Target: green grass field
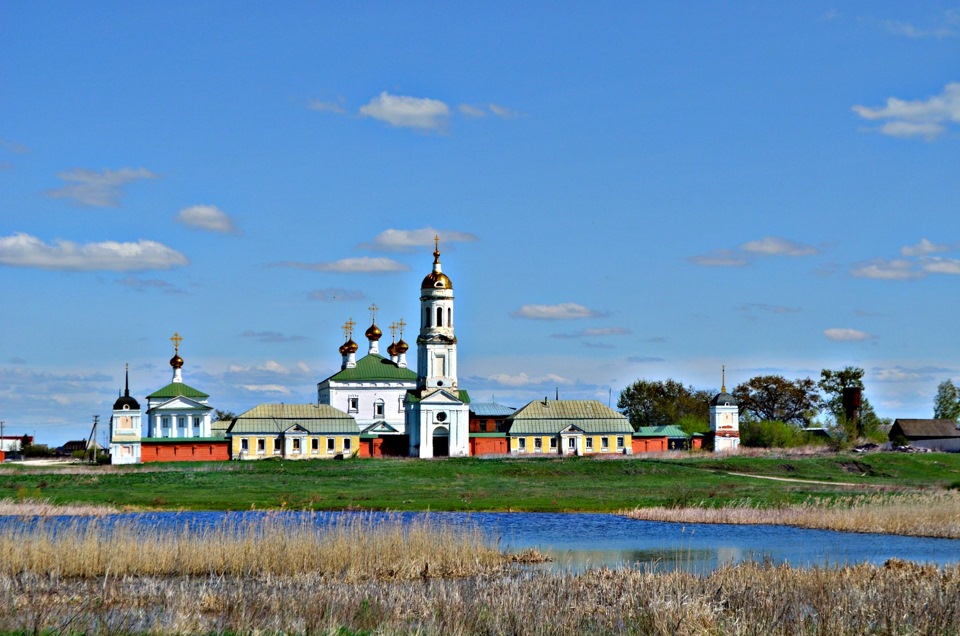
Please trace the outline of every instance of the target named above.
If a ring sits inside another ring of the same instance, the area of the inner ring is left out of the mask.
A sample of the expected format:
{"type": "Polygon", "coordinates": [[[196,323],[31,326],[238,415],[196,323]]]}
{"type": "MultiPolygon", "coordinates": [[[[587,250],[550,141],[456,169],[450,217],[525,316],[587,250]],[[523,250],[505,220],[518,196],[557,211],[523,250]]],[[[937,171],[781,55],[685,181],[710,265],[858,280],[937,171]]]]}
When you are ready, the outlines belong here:
{"type": "Polygon", "coordinates": [[[397,459],[232,462],[192,464],[153,464],[103,468],[78,466],[39,468],[5,465],[0,472],[0,498],[46,499],[55,504],[78,503],[107,504],[134,509],[238,510],[254,508],[497,511],[578,511],[609,512],[641,506],[720,505],[746,499],[766,507],[801,502],[811,495],[846,496],[884,488],[960,488],[960,454],[906,454],[878,453],[866,455],[776,456],[715,458],[707,454],[657,459],[524,458],[419,460],[397,459]],[[820,484],[755,479],[751,475],[831,482],[820,484]],[[852,488],[839,483],[859,484],[852,488]]]}

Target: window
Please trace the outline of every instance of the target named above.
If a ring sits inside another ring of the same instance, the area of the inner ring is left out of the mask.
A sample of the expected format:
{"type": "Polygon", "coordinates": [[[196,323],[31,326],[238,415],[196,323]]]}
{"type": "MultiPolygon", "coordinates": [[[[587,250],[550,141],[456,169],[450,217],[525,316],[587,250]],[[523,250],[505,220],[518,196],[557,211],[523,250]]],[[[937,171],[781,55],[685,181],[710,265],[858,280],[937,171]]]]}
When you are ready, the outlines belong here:
{"type": "Polygon", "coordinates": [[[571,452],[576,450],[576,440],[574,437],[570,437],[569,439],[568,437],[568,448],[571,452]]]}
{"type": "Polygon", "coordinates": [[[274,454],[281,454],[283,447],[283,442],[281,437],[276,437],[274,441],[274,454]]]}
{"type": "Polygon", "coordinates": [[[398,413],[402,413],[404,410],[404,401],[403,397],[399,397],[401,398],[398,398],[398,413]]]}
{"type": "Polygon", "coordinates": [[[348,437],[343,439],[343,448],[344,452],[346,452],[350,451],[351,447],[351,439],[348,437]]]}
{"type": "Polygon", "coordinates": [[[335,450],[335,442],[334,438],[327,438],[327,452],[332,454],[335,450]]]}
{"type": "Polygon", "coordinates": [[[312,438],[311,441],[311,447],[312,453],[318,453],[319,451],[319,438],[312,438]]]}
{"type": "Polygon", "coordinates": [[[358,412],[358,408],[359,398],[357,397],[348,397],[348,412],[358,412]]]}
{"type": "Polygon", "coordinates": [[[384,416],[384,404],[383,400],[378,400],[374,405],[374,417],[383,418],[384,416]]]}
{"type": "Polygon", "coordinates": [[[193,421],[194,427],[196,432],[199,432],[201,429],[203,420],[202,417],[193,416],[193,421]]]}
{"type": "Polygon", "coordinates": [[[603,450],[607,450],[609,445],[608,442],[608,437],[602,437],[601,440],[601,449],[603,450]]]}
{"type": "Polygon", "coordinates": [[[518,439],[518,443],[519,451],[521,452],[525,452],[526,450],[526,438],[522,437],[518,439]]]}
{"type": "Polygon", "coordinates": [[[553,437],[554,438],[550,438],[550,446],[551,450],[556,450],[558,445],[558,443],[557,438],[553,437]]]}
{"type": "Polygon", "coordinates": [[[178,419],[178,427],[181,428],[185,428],[186,426],[186,417],[184,416],[179,416],[178,419]]]}
{"type": "Polygon", "coordinates": [[[263,438],[258,438],[257,441],[257,451],[260,455],[261,454],[265,453],[265,439],[263,438]]]}
{"type": "Polygon", "coordinates": [[[161,420],[161,424],[163,428],[170,428],[171,423],[171,419],[170,416],[162,416],[161,420]]]}
{"type": "Polygon", "coordinates": [[[542,450],[542,439],[543,438],[538,437],[534,438],[534,451],[537,452],[541,452],[542,450]]]}
{"type": "Polygon", "coordinates": [[[453,326],[452,321],[452,308],[448,308],[447,311],[447,323],[448,327],[452,327],[453,326]]]}
{"type": "Polygon", "coordinates": [[[241,438],[240,443],[240,449],[241,453],[247,453],[249,450],[249,440],[246,438],[241,438]]]}
{"type": "Polygon", "coordinates": [[[617,439],[617,448],[621,450],[624,448],[624,437],[622,436],[618,436],[617,439]]]}
{"type": "Polygon", "coordinates": [[[424,320],[425,326],[429,328],[431,325],[431,315],[430,308],[426,306],[425,311],[425,316],[424,320]]]}
{"type": "Polygon", "coordinates": [[[299,438],[295,438],[291,440],[292,442],[292,452],[296,453],[300,453],[301,451],[301,441],[299,438]]]}
{"type": "Polygon", "coordinates": [[[437,319],[437,326],[442,328],[443,324],[443,308],[441,307],[437,307],[436,311],[437,319]]]}
{"type": "Polygon", "coordinates": [[[593,448],[593,438],[591,437],[587,437],[586,440],[586,446],[587,450],[592,450],[593,448]]]}

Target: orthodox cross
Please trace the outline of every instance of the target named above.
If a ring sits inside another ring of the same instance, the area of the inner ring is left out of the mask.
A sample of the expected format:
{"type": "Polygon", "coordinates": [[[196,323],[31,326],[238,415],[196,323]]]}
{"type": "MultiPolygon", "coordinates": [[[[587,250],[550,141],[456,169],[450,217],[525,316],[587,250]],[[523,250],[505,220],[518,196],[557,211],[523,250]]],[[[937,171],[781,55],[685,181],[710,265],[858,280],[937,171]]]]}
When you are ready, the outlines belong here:
{"type": "Polygon", "coordinates": [[[406,325],[405,321],[401,318],[396,324],[397,327],[399,331],[400,336],[401,340],[403,336],[403,332],[406,325]]]}
{"type": "Polygon", "coordinates": [[[391,334],[392,342],[396,342],[396,335],[398,327],[397,323],[395,322],[390,324],[389,328],[391,332],[391,334]]]}
{"type": "Polygon", "coordinates": [[[183,339],[179,334],[180,333],[175,332],[175,334],[169,339],[174,343],[175,347],[175,353],[178,354],[179,345],[183,339]]]}
{"type": "Polygon", "coordinates": [[[372,324],[376,324],[376,314],[379,309],[379,308],[374,302],[368,309],[371,313],[371,322],[372,324]]]}
{"type": "Polygon", "coordinates": [[[352,330],[356,323],[352,320],[352,316],[344,324],[342,328],[344,332],[345,339],[349,340],[352,335],[352,330]]]}

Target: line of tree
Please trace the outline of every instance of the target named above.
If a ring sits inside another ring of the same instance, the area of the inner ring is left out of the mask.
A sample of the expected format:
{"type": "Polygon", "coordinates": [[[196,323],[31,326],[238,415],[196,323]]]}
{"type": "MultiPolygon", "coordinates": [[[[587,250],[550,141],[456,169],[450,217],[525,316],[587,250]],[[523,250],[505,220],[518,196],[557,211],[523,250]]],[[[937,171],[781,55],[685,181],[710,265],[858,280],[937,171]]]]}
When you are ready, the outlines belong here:
{"type": "MultiPolygon", "coordinates": [[[[875,434],[883,423],[876,414],[866,397],[862,396],[857,429],[845,430],[847,424],[842,402],[842,392],[845,387],[863,388],[864,369],[856,367],[847,367],[838,370],[823,369],[818,382],[810,378],[788,379],[780,375],[758,375],[736,386],[731,392],[739,404],[740,413],[746,422],[781,422],[798,427],[811,426],[822,411],[826,411],[841,432],[850,439],[875,434]]],[[[716,391],[687,386],[673,379],[658,381],[640,379],[623,389],[618,400],[618,409],[628,417],[634,427],[673,424],[679,425],[688,433],[709,431],[709,404],[716,391]]],[[[943,391],[953,397],[944,398],[944,403],[953,405],[960,413],[960,391],[951,384],[943,391]]]]}
{"type": "Polygon", "coordinates": [[[952,380],[948,379],[940,383],[934,401],[934,417],[940,419],[947,419],[960,420],[960,389],[954,384],[952,380]]]}

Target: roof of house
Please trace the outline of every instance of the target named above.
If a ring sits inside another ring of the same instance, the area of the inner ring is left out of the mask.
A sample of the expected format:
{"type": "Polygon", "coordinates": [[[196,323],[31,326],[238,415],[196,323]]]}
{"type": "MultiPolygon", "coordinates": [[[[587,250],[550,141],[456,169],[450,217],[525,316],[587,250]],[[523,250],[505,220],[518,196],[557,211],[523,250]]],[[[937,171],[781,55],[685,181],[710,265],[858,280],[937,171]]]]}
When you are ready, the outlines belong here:
{"type": "MultiPolygon", "coordinates": [[[[429,394],[427,397],[431,396],[439,391],[443,391],[449,394],[455,394],[459,401],[465,404],[470,404],[470,398],[467,390],[456,389],[452,389],[445,387],[429,390],[429,394]]],[[[406,393],[406,399],[412,403],[416,403],[421,402],[424,397],[420,391],[412,390],[408,390],[406,393]]]]}
{"type": "Polygon", "coordinates": [[[181,382],[173,382],[147,396],[148,399],[159,398],[170,398],[182,396],[192,398],[209,398],[209,395],[200,391],[181,382]]]}
{"type": "Polygon", "coordinates": [[[211,437],[223,437],[226,431],[232,423],[232,420],[216,420],[211,423],[211,437]]]}
{"type": "Polygon", "coordinates": [[[493,402],[474,402],[470,404],[470,412],[479,417],[497,417],[508,416],[514,413],[517,409],[493,402]]]}
{"type": "Polygon", "coordinates": [[[894,423],[894,427],[899,427],[904,436],[908,438],[945,438],[960,437],[960,433],[957,422],[951,419],[897,419],[894,423]]]}
{"type": "Polygon", "coordinates": [[[637,429],[635,436],[640,437],[656,437],[679,438],[686,438],[690,437],[678,426],[674,425],[662,425],[660,426],[642,426],[637,429]]]}
{"type": "Polygon", "coordinates": [[[330,405],[298,404],[261,404],[237,417],[225,434],[252,433],[265,433],[276,434],[284,432],[294,426],[299,426],[309,433],[326,434],[360,434],[360,429],[355,419],[330,405]]]}
{"type": "Polygon", "coordinates": [[[625,416],[595,400],[545,400],[531,402],[510,415],[506,420],[510,434],[556,434],[572,425],[588,433],[632,433],[633,429],[625,416]]]}
{"type": "Polygon", "coordinates": [[[323,381],[353,382],[360,381],[408,381],[415,382],[418,376],[416,372],[408,368],[401,368],[394,362],[377,354],[368,354],[358,360],[355,367],[343,369],[323,381]]]}

